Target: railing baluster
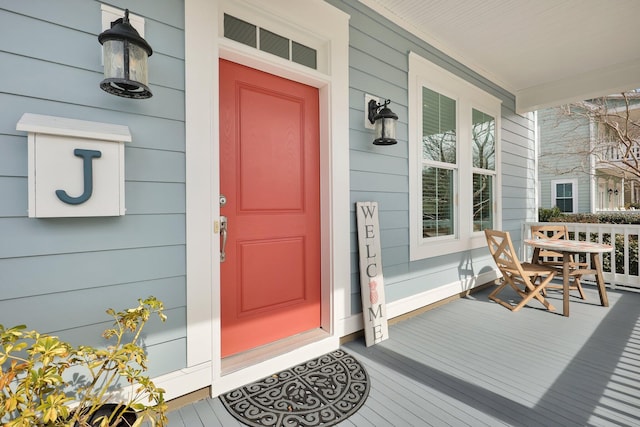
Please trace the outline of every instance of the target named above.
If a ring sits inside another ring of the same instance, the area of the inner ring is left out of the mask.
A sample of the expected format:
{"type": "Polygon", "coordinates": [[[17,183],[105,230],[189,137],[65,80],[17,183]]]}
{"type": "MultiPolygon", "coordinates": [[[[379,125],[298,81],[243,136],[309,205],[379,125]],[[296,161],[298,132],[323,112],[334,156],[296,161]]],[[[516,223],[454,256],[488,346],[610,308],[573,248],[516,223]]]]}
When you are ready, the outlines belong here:
{"type": "Polygon", "coordinates": [[[624,258],[623,256],[624,264],[624,272],[627,279],[626,281],[627,283],[629,282],[628,277],[628,273],[630,272],[629,261],[629,231],[627,227],[625,227],[624,230],[623,243],[624,241],[624,258]]]}

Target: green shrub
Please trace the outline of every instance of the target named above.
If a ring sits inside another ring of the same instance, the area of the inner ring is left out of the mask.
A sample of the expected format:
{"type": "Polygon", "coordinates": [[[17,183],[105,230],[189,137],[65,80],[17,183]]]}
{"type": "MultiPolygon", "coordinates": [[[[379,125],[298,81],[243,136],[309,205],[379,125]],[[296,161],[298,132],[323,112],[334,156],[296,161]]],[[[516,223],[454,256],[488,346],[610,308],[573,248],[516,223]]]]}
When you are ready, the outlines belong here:
{"type": "Polygon", "coordinates": [[[544,208],[539,208],[538,215],[538,222],[557,222],[555,218],[559,218],[563,217],[563,214],[557,206],[550,209],[544,208]]]}
{"type": "Polygon", "coordinates": [[[623,212],[610,212],[593,214],[587,213],[570,214],[560,213],[557,215],[554,209],[539,209],[539,222],[555,222],[578,223],[590,223],[613,224],[640,224],[640,213],[623,212]]]}
{"type": "MultiPolygon", "coordinates": [[[[629,265],[627,274],[630,275],[638,276],[639,270],[638,247],[638,235],[629,235],[628,249],[629,253],[628,258],[629,265]]],[[[616,269],[615,273],[624,274],[624,264],[625,260],[624,245],[624,236],[621,234],[615,234],[615,255],[616,269]]],[[[611,259],[611,254],[606,252],[603,256],[603,271],[612,272],[611,259]]],[[[607,233],[603,235],[603,243],[611,245],[611,233],[607,233]]]]}

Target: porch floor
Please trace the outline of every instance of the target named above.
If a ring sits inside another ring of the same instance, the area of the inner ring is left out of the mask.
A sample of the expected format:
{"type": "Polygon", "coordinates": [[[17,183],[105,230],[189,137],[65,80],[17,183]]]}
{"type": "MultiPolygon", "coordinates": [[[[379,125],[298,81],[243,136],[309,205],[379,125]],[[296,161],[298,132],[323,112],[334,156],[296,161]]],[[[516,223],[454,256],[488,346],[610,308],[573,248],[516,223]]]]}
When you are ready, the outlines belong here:
{"type": "MultiPolygon", "coordinates": [[[[601,307],[595,287],[585,285],[586,302],[572,296],[570,318],[562,317],[561,293],[549,291],[549,298],[556,307],[556,313],[545,311],[536,300],[515,314],[487,299],[490,288],[441,306],[390,326],[388,340],[367,349],[362,338],[345,344],[341,347],[357,357],[371,376],[371,390],[365,406],[339,426],[636,426],[640,425],[640,293],[608,289],[610,308],[601,307]]],[[[169,413],[170,426],[243,426],[225,410],[218,397],[189,404],[169,413]]]]}

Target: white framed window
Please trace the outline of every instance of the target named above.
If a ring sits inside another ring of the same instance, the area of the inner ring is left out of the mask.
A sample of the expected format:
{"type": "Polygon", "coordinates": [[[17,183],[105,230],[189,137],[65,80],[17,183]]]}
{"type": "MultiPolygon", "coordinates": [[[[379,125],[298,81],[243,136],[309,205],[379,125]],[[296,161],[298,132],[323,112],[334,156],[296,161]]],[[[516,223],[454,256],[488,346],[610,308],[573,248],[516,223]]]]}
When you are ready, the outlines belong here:
{"type": "Polygon", "coordinates": [[[557,206],[561,212],[568,213],[577,213],[578,201],[578,183],[576,179],[567,179],[563,180],[551,180],[551,202],[552,206],[557,206]]]}
{"type": "Polygon", "coordinates": [[[483,229],[500,228],[501,224],[499,142],[501,101],[460,78],[415,54],[409,53],[409,147],[410,211],[410,259],[415,260],[466,250],[486,245],[483,229]]]}

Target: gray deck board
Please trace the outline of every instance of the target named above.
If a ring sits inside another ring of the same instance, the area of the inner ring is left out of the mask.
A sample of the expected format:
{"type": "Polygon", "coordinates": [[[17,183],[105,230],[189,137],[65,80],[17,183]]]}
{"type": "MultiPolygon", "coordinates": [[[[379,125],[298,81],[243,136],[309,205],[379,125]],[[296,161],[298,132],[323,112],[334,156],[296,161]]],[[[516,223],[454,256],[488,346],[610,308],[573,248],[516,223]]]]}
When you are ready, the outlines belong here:
{"type": "Polygon", "coordinates": [[[198,416],[198,420],[199,419],[203,426],[212,427],[220,427],[224,426],[214,410],[212,412],[212,408],[207,401],[200,401],[193,404],[193,408],[198,416]]]}
{"type": "MultiPolygon", "coordinates": [[[[559,292],[549,291],[549,298],[557,309],[555,313],[546,311],[535,300],[515,314],[487,299],[488,289],[390,326],[388,340],[367,348],[362,339],[346,343],[342,348],[355,356],[365,367],[371,378],[370,395],[363,407],[339,427],[394,426],[636,426],[640,425],[640,293],[608,289],[610,308],[601,307],[595,287],[586,285],[587,301],[572,297],[570,318],[561,315],[562,301],[559,292]]],[[[218,398],[193,403],[169,414],[171,426],[242,426],[226,410],[218,398]]]]}
{"type": "Polygon", "coordinates": [[[375,388],[385,395],[387,399],[392,401],[401,409],[409,412],[414,419],[414,426],[417,420],[422,420],[429,419],[442,425],[449,425],[452,417],[446,410],[440,407],[442,403],[436,396],[432,396],[426,401],[427,393],[422,389],[408,382],[398,382],[398,379],[388,375],[384,366],[376,366],[376,364],[370,362],[365,364],[366,368],[372,377],[378,378],[377,379],[375,388]],[[402,396],[402,399],[397,399],[396,396],[402,396]]]}
{"type": "MultiPolygon", "coordinates": [[[[185,426],[185,425],[180,414],[180,411],[174,411],[166,415],[168,419],[168,424],[173,427],[180,427],[185,426]]],[[[146,425],[147,427],[151,424],[147,423],[146,425]]]]}
{"type": "Polygon", "coordinates": [[[204,425],[200,420],[199,416],[198,416],[196,408],[198,403],[196,403],[190,407],[186,407],[179,409],[183,424],[186,426],[197,426],[204,425]]]}
{"type": "Polygon", "coordinates": [[[209,399],[207,400],[209,408],[214,411],[221,425],[225,427],[243,426],[243,424],[241,423],[230,414],[223,405],[219,398],[214,399],[209,399]]]}
{"type": "MultiPolygon", "coordinates": [[[[503,368],[497,376],[483,376],[482,372],[486,361],[479,359],[470,359],[466,365],[460,366],[447,363],[446,356],[437,355],[433,351],[430,356],[434,361],[430,366],[442,369],[457,369],[459,373],[467,376],[471,380],[484,382],[484,388],[490,392],[506,395],[518,396],[519,401],[524,405],[530,405],[535,404],[535,398],[529,394],[533,392],[540,393],[547,389],[537,380],[548,378],[548,374],[545,369],[536,369],[536,377],[525,385],[518,382],[505,382],[504,380],[512,375],[517,375],[524,366],[520,364],[513,365],[513,354],[507,356],[500,354],[493,359],[493,363],[503,364],[503,368]],[[434,357],[445,358],[436,363],[434,357]]],[[[563,395],[558,395],[560,401],[556,402],[552,401],[549,410],[558,416],[562,416],[566,412],[564,405],[572,402],[572,398],[567,398],[565,403],[561,402],[563,395]]],[[[527,355],[523,354],[516,357],[524,364],[533,364],[540,367],[540,360],[527,360],[527,355]]],[[[478,350],[483,344],[481,343],[469,343],[467,340],[466,345],[478,350]]],[[[461,348],[448,350],[451,351],[465,351],[461,348]]],[[[401,350],[412,351],[409,347],[401,350]]],[[[485,347],[485,351],[490,349],[485,347]]],[[[455,362],[455,358],[450,360],[455,362]]]]}

